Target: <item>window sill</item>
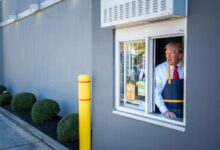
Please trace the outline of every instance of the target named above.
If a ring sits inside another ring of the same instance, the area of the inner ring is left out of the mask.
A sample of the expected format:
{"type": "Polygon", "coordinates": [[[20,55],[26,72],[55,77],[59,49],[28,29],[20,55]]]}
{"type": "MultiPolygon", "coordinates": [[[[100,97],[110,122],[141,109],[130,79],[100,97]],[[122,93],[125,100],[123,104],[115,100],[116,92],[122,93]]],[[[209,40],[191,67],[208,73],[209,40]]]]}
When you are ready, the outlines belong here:
{"type": "MultiPolygon", "coordinates": [[[[113,110],[113,112],[111,113],[118,115],[134,119],[150,123],[152,124],[161,126],[176,130],[178,131],[185,132],[185,126],[174,123],[166,122],[168,121],[165,121],[169,119],[164,118],[164,120],[161,119],[162,118],[160,114],[149,114],[149,116],[141,116],[133,114],[130,113],[117,110],[113,110]],[[157,118],[161,118],[159,119],[157,118]]],[[[177,121],[175,122],[179,122],[181,121],[177,121]]]]}

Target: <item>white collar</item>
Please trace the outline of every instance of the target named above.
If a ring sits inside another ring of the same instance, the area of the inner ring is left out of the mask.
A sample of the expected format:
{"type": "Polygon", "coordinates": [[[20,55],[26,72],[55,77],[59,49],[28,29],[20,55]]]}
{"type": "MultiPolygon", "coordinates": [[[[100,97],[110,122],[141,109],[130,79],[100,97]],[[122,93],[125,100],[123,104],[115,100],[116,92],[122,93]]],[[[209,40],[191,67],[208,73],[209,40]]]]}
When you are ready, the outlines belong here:
{"type": "MultiPolygon", "coordinates": [[[[180,61],[177,65],[180,70],[182,67],[183,67],[181,62],[180,61]]],[[[174,65],[170,65],[171,69],[175,68],[174,67],[174,65]]],[[[166,63],[168,67],[168,63],[166,61],[166,63]]]]}

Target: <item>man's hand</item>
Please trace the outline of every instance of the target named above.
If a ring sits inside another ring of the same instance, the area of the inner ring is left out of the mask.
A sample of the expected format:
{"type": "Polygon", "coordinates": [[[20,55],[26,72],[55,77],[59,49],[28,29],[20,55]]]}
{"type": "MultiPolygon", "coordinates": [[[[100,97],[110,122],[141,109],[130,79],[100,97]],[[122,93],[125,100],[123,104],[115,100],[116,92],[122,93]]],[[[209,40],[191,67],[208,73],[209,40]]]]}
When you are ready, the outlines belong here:
{"type": "Polygon", "coordinates": [[[175,113],[168,111],[167,111],[163,113],[167,118],[172,118],[172,119],[176,118],[176,117],[175,113]]]}

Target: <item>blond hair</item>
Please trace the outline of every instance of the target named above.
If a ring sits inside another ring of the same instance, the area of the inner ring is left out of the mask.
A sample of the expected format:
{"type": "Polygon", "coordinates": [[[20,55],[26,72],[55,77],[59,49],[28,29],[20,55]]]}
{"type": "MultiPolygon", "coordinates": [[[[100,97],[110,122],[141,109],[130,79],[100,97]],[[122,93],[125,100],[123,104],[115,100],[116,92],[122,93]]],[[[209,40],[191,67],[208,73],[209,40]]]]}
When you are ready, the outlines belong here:
{"type": "Polygon", "coordinates": [[[183,54],[183,45],[181,43],[177,42],[172,42],[168,43],[165,47],[165,49],[169,48],[173,47],[171,48],[176,48],[177,49],[179,53],[183,54]]]}

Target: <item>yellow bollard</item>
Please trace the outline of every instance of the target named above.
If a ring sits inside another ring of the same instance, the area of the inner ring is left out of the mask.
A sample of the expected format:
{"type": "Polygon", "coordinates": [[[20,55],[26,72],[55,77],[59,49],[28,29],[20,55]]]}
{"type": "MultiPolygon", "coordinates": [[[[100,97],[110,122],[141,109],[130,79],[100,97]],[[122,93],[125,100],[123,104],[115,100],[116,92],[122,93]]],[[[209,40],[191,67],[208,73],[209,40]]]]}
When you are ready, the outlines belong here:
{"type": "Polygon", "coordinates": [[[79,138],[80,150],[91,150],[91,102],[90,104],[91,99],[91,95],[90,93],[91,89],[90,76],[88,75],[80,75],[78,78],[78,88],[79,106],[79,138]]]}

